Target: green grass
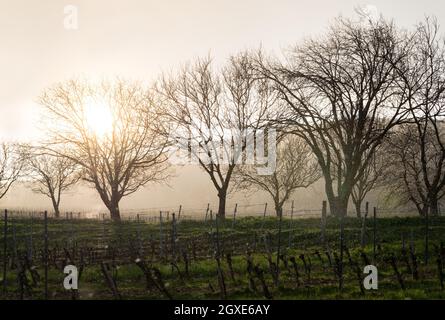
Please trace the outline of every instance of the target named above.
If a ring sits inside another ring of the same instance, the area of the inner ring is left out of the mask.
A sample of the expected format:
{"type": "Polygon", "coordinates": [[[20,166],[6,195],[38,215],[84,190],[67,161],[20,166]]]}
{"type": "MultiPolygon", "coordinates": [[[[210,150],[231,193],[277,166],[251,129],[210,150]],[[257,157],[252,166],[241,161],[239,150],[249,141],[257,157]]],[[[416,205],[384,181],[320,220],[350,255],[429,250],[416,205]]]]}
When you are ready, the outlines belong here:
{"type": "MultiPolygon", "coordinates": [[[[228,299],[265,299],[258,276],[254,278],[256,290],[250,290],[247,272],[246,252],[251,251],[254,263],[262,268],[267,287],[274,299],[444,299],[445,292],[440,289],[435,248],[445,241],[445,217],[435,217],[430,221],[429,238],[429,264],[424,265],[425,225],[423,218],[377,218],[377,238],[379,249],[375,264],[379,271],[379,290],[361,293],[356,272],[344,256],[344,284],[341,291],[333,266],[329,266],[325,252],[327,247],[339,255],[339,221],[334,218],[328,218],[326,233],[327,244],[320,243],[320,219],[283,219],[279,235],[279,219],[272,217],[262,218],[239,218],[234,225],[230,218],[218,223],[218,235],[216,221],[180,221],[176,223],[176,262],[182,276],[169,264],[172,260],[171,221],[165,221],[162,226],[164,256],[160,257],[160,225],[133,221],[118,224],[110,221],[49,219],[49,250],[59,249],[59,258],[64,258],[63,248],[77,251],[72,265],[80,266],[80,248],[100,249],[105,253],[105,248],[114,249],[118,257],[114,261],[110,255],[104,255],[98,260],[91,263],[84,257],[85,264],[79,284],[79,298],[84,299],[114,299],[101,271],[100,262],[104,261],[113,265],[116,284],[123,299],[166,299],[158,289],[147,290],[145,275],[133,261],[136,256],[145,261],[148,266],[160,269],[165,288],[176,299],[219,299],[221,295],[217,273],[217,263],[214,257],[218,238],[221,254],[221,262],[228,299]],[[268,249],[275,263],[279,241],[281,253],[287,257],[296,257],[300,275],[300,285],[298,285],[290,261],[287,270],[281,260],[279,284],[275,286],[267,258],[268,249]],[[414,280],[402,258],[402,236],[407,249],[412,242],[417,256],[419,280],[414,280]],[[396,256],[398,269],[402,276],[406,290],[401,290],[393,269],[386,258],[392,254],[396,256]],[[304,270],[300,254],[310,258],[312,266],[310,281],[304,270]],[[231,279],[225,254],[231,252],[235,280],[231,279]],[[187,252],[190,262],[187,276],[182,251],[187,252]],[[319,260],[314,251],[320,251],[323,261],[319,260]],[[197,256],[193,257],[193,245],[197,256]],[[144,250],[136,252],[141,245],[144,250]]],[[[33,262],[41,278],[39,282],[31,287],[31,292],[25,294],[25,299],[43,299],[43,264],[39,255],[43,245],[44,221],[37,219],[17,218],[9,222],[7,242],[8,250],[7,290],[6,295],[0,295],[1,299],[16,299],[20,296],[17,283],[18,269],[11,262],[13,257],[31,253],[32,246],[33,262]]],[[[344,239],[354,261],[363,271],[364,263],[360,255],[360,233],[361,221],[355,218],[346,218],[344,222],[344,239]]],[[[48,284],[50,299],[71,299],[71,293],[63,289],[62,263],[59,259],[58,269],[50,263],[48,284]]],[[[372,221],[368,219],[365,253],[372,260],[372,221]]],[[[2,232],[0,243],[2,249],[4,245],[2,232]]],[[[3,251],[0,260],[3,267],[3,251]]],[[[31,279],[29,271],[26,278],[31,279]]],[[[3,231],[3,220],[0,227],[3,231]]]]}

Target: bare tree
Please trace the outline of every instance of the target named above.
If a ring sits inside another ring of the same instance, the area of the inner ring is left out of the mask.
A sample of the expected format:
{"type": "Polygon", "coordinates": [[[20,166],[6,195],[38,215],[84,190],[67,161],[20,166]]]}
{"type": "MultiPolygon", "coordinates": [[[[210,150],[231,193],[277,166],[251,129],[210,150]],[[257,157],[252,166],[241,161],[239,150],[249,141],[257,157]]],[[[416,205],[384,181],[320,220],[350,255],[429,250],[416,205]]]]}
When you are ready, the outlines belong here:
{"type": "Polygon", "coordinates": [[[402,122],[408,112],[404,107],[408,99],[407,87],[401,80],[401,71],[408,58],[409,42],[406,35],[396,29],[393,23],[380,19],[363,24],[340,18],[332,27],[326,36],[318,40],[307,40],[304,44],[291,49],[286,56],[286,63],[269,62],[259,53],[257,60],[257,68],[263,77],[274,81],[281,98],[288,106],[281,116],[278,123],[299,136],[309,145],[317,158],[325,179],[325,188],[332,214],[339,216],[346,215],[349,199],[354,186],[362,176],[372,160],[375,151],[389,131],[402,122]]]}
{"type": "Polygon", "coordinates": [[[368,165],[363,172],[362,176],[359,178],[353,188],[351,195],[352,201],[355,207],[357,217],[361,219],[361,212],[362,204],[367,195],[372,191],[385,186],[386,180],[386,172],[388,168],[388,163],[386,160],[385,148],[379,147],[375,152],[372,158],[368,163],[368,165]]]}
{"type": "Polygon", "coordinates": [[[410,56],[410,63],[403,74],[403,78],[411,93],[409,101],[410,119],[413,125],[405,128],[398,133],[398,139],[399,145],[393,145],[395,160],[394,170],[400,179],[393,182],[400,185],[397,190],[405,192],[405,197],[415,204],[421,214],[425,215],[430,211],[435,216],[438,211],[438,201],[444,196],[445,178],[445,142],[444,131],[445,109],[445,52],[444,39],[439,36],[439,27],[435,19],[428,18],[418,25],[413,40],[414,46],[410,56]],[[400,172],[399,168],[403,168],[405,172],[400,172]],[[400,161],[407,161],[402,165],[400,161]],[[395,165],[400,165],[397,169],[395,165]],[[401,150],[402,145],[405,149],[401,150]]]}
{"type": "MultiPolygon", "coordinates": [[[[432,215],[438,214],[438,202],[445,197],[445,189],[441,178],[444,170],[443,157],[443,151],[441,145],[436,139],[436,135],[433,129],[429,128],[424,138],[419,137],[415,124],[407,124],[400,128],[393,134],[390,141],[391,145],[387,150],[389,157],[391,160],[387,162],[388,168],[385,178],[385,184],[387,200],[391,200],[393,204],[398,205],[414,204],[421,216],[426,216],[430,211],[432,215]],[[426,182],[432,177],[436,177],[433,185],[426,182]]],[[[437,124],[440,131],[440,139],[444,139],[444,124],[437,124]]]]}
{"type": "Polygon", "coordinates": [[[194,64],[185,66],[177,76],[164,76],[158,87],[158,91],[164,100],[165,112],[170,120],[175,126],[175,143],[182,139],[185,143],[183,147],[191,152],[191,156],[196,162],[209,176],[217,192],[219,200],[218,215],[224,218],[226,201],[230,182],[236,165],[242,162],[243,153],[246,149],[247,141],[245,134],[245,130],[254,130],[263,126],[267,117],[268,107],[272,104],[273,96],[266,80],[256,81],[248,54],[242,53],[229,59],[228,63],[216,72],[210,58],[198,59],[194,64]]]}
{"type": "Polygon", "coordinates": [[[236,171],[236,181],[239,189],[245,189],[262,190],[268,193],[272,198],[274,202],[276,214],[278,217],[282,215],[284,203],[289,200],[290,196],[299,188],[306,188],[321,178],[321,172],[316,159],[313,155],[311,150],[302,139],[296,136],[288,135],[281,140],[277,147],[277,158],[276,169],[272,175],[258,175],[255,168],[251,165],[241,166],[236,171]]]}
{"type": "Polygon", "coordinates": [[[40,100],[50,121],[47,122],[50,137],[46,147],[53,155],[64,157],[72,161],[81,168],[82,179],[95,188],[103,202],[110,212],[111,219],[120,220],[119,202],[124,197],[133,193],[149,182],[164,181],[168,176],[168,164],[164,151],[168,143],[162,131],[166,129],[148,91],[139,84],[118,80],[114,82],[104,82],[99,85],[94,85],[84,81],[73,80],[57,85],[45,91],[40,100]]]}
{"type": "Polygon", "coordinates": [[[28,156],[26,161],[27,165],[27,175],[31,183],[30,185],[33,192],[44,195],[51,199],[56,219],[60,217],[60,211],[61,195],[79,181],[80,175],[74,162],[67,158],[48,155],[44,153],[34,152],[31,151],[28,156]]]}
{"type": "Polygon", "coordinates": [[[19,145],[5,142],[0,144],[0,200],[4,197],[10,189],[14,182],[19,178],[23,168],[24,163],[23,158],[23,154],[21,149],[19,145]]]}

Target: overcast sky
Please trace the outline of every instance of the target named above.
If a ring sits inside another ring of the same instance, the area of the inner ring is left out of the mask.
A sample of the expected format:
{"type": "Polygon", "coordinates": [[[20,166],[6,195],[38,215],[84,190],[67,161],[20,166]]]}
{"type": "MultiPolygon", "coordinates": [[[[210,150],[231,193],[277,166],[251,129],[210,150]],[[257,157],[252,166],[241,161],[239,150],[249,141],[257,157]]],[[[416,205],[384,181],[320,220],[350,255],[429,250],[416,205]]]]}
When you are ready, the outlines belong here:
{"type": "MultiPolygon", "coordinates": [[[[352,16],[356,6],[367,6],[370,11],[382,13],[385,17],[394,18],[399,26],[409,27],[427,15],[435,15],[441,25],[445,25],[445,3],[437,0],[410,1],[396,0],[355,1],[351,0],[276,0],[272,1],[250,0],[93,0],[73,1],[49,0],[31,1],[27,0],[0,0],[0,139],[28,139],[39,134],[35,124],[40,110],[35,101],[44,88],[56,82],[65,80],[75,76],[84,76],[94,79],[119,75],[126,78],[149,81],[157,76],[162,70],[169,70],[188,60],[211,53],[217,61],[221,61],[231,54],[243,49],[256,48],[260,45],[267,51],[277,52],[304,37],[321,33],[337,15],[352,16]],[[74,5],[78,7],[79,30],[65,30],[64,25],[64,9],[65,5],[74,5]]],[[[172,188],[151,188],[140,192],[122,204],[127,207],[144,207],[163,206],[173,202],[196,206],[215,199],[216,194],[204,175],[198,175],[199,171],[189,167],[185,172],[179,170],[178,177],[170,182],[172,188]],[[203,181],[190,186],[186,178],[201,176],[203,181]],[[201,194],[197,201],[194,194],[201,194]]],[[[31,196],[28,191],[17,190],[2,201],[6,205],[24,206],[24,199],[31,199],[36,204],[43,205],[42,198],[31,196]]],[[[77,206],[81,197],[83,206],[100,206],[100,202],[94,193],[85,192],[66,200],[66,206],[77,206]]],[[[303,196],[301,202],[311,204],[313,199],[303,196]]],[[[263,199],[251,200],[257,202],[263,199]]]]}

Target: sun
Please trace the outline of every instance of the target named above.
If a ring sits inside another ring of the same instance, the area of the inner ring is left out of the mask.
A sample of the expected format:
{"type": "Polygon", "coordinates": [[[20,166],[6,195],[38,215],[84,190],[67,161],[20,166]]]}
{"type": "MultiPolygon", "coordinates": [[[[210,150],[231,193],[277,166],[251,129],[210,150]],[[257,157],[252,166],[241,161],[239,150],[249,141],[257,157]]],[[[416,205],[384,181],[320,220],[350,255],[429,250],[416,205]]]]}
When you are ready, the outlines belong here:
{"type": "Polygon", "coordinates": [[[109,105],[102,99],[95,99],[91,98],[86,101],[84,109],[84,115],[87,126],[89,131],[97,137],[102,138],[106,137],[112,132],[113,126],[113,119],[112,112],[109,105]]]}

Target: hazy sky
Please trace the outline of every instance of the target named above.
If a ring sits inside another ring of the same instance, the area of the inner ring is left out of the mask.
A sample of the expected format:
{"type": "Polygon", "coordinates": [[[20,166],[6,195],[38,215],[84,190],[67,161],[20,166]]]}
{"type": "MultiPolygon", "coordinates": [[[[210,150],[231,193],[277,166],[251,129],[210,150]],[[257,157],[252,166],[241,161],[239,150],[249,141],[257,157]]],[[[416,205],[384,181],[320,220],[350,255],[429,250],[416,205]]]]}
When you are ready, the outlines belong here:
{"type": "MultiPolygon", "coordinates": [[[[443,1],[433,0],[414,1],[392,0],[359,1],[347,0],[270,1],[252,0],[161,0],[154,1],[120,0],[88,0],[78,1],[42,0],[38,1],[22,0],[0,0],[0,138],[27,139],[38,134],[35,123],[38,118],[39,108],[34,101],[44,88],[56,82],[65,80],[75,76],[85,76],[94,79],[119,75],[125,78],[150,81],[162,71],[171,69],[188,60],[211,53],[218,62],[239,50],[258,47],[260,43],[265,50],[277,52],[304,37],[322,32],[337,15],[352,16],[356,6],[368,6],[387,17],[394,18],[399,25],[409,27],[427,15],[436,15],[440,24],[445,26],[445,13],[443,1]],[[67,30],[63,27],[65,5],[74,5],[78,7],[79,30],[67,30]]],[[[178,177],[170,182],[172,188],[158,187],[142,191],[123,203],[124,207],[153,207],[179,203],[185,203],[190,206],[203,206],[208,201],[215,200],[216,195],[206,177],[194,168],[178,171],[178,177]],[[189,184],[187,178],[192,178],[200,183],[189,184]]],[[[33,196],[27,191],[15,188],[1,205],[29,206],[46,204],[39,197],[33,196]]],[[[76,196],[70,196],[65,203],[67,207],[100,206],[98,198],[93,192],[83,192],[76,196]]],[[[307,198],[303,195],[299,196],[301,206],[310,205],[315,197],[320,196],[320,191],[307,198]]],[[[253,202],[263,202],[257,198],[253,202]]]]}

